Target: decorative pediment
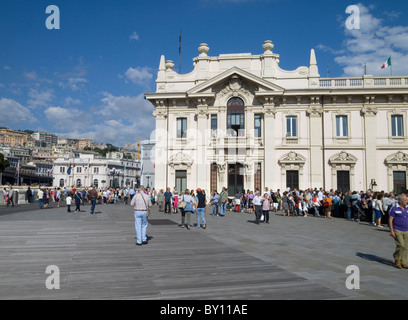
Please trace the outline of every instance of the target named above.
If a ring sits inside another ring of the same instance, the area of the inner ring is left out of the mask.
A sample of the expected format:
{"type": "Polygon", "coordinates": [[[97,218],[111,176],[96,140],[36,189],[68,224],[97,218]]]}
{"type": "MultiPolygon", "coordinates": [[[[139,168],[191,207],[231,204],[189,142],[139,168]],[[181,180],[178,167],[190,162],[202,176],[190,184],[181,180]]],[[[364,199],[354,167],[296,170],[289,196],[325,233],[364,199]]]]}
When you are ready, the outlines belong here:
{"type": "Polygon", "coordinates": [[[247,87],[255,86],[257,90],[261,91],[270,92],[283,93],[284,88],[263,79],[253,74],[236,67],[230,69],[200,84],[187,91],[187,96],[192,97],[205,93],[208,94],[209,90],[211,90],[215,96],[214,88],[218,87],[221,85],[228,84],[227,89],[232,90],[237,90],[241,88],[246,89],[242,84],[247,82],[247,87]]]}
{"type": "Polygon", "coordinates": [[[279,158],[278,162],[280,165],[295,164],[305,164],[306,160],[307,159],[303,156],[293,151],[292,151],[288,153],[279,158]]]}
{"type": "Polygon", "coordinates": [[[169,161],[169,165],[173,167],[174,166],[179,166],[181,165],[191,167],[193,163],[193,161],[192,157],[182,152],[178,152],[170,157],[169,161]]]}
{"type": "Polygon", "coordinates": [[[254,92],[256,88],[252,87],[246,82],[241,79],[241,78],[234,74],[227,82],[223,83],[222,83],[213,89],[214,92],[216,92],[217,96],[222,97],[228,95],[233,97],[237,97],[241,95],[249,97],[254,95],[254,92]]]}
{"type": "Polygon", "coordinates": [[[397,151],[399,152],[393,154],[386,158],[385,163],[388,165],[396,165],[401,164],[408,165],[408,154],[405,153],[401,151],[397,151]]]}
{"type": "Polygon", "coordinates": [[[334,155],[329,159],[329,163],[332,165],[340,165],[344,164],[353,165],[353,166],[357,163],[358,159],[353,155],[345,151],[341,151],[341,152],[334,155]]]}

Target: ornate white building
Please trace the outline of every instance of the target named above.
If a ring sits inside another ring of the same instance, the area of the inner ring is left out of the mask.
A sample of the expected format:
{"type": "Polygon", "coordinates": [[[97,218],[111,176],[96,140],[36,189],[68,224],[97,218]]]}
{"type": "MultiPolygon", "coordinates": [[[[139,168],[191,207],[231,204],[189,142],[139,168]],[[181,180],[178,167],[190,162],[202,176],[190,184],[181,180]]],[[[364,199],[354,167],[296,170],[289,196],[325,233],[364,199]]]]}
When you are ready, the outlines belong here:
{"type": "Polygon", "coordinates": [[[227,186],[230,194],[243,188],[253,190],[268,187],[274,189],[319,187],[338,190],[364,190],[368,189],[401,191],[407,189],[408,145],[408,77],[376,77],[369,75],[350,78],[320,78],[314,50],[310,51],[309,66],[302,66],[292,71],[283,70],[279,66],[279,55],[272,51],[274,47],[272,41],[265,41],[263,45],[264,54],[222,54],[216,57],[208,56],[209,48],[207,44],[201,44],[198,50],[200,54],[194,60],[194,70],[187,74],[179,74],[173,70],[175,64],[161,57],[157,80],[157,92],[144,95],[154,105],[156,121],[155,172],[155,185],[157,189],[176,186],[180,189],[201,187],[209,191],[227,186]]]}
{"type": "Polygon", "coordinates": [[[112,187],[121,188],[126,187],[130,188],[139,185],[140,181],[140,161],[136,160],[122,159],[108,159],[100,157],[96,157],[92,154],[80,154],[79,157],[71,157],[67,156],[54,160],[53,177],[54,181],[53,186],[66,187],[87,187],[94,186],[99,188],[112,187]]]}

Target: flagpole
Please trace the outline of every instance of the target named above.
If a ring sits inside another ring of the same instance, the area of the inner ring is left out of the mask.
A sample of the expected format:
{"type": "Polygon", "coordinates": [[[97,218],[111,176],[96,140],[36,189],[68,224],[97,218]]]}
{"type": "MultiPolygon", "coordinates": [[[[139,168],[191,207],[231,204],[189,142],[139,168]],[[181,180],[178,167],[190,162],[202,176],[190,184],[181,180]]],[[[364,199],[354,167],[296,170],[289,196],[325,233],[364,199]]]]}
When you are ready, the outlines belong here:
{"type": "Polygon", "coordinates": [[[21,185],[20,184],[20,160],[18,160],[17,169],[17,186],[21,185]]]}
{"type": "Polygon", "coordinates": [[[179,45],[179,74],[181,74],[181,52],[182,36],[182,29],[180,29],[179,45]]]}

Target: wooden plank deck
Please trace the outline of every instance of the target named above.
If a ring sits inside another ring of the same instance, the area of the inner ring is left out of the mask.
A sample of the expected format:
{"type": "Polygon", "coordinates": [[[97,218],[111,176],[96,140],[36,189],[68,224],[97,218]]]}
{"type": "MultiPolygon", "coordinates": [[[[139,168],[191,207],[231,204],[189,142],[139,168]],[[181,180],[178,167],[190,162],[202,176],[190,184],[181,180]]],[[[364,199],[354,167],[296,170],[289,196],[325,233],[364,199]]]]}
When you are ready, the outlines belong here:
{"type": "Polygon", "coordinates": [[[135,235],[133,217],[129,212],[129,207],[119,206],[117,208],[98,206],[99,214],[92,216],[88,213],[74,214],[65,212],[65,208],[33,211],[0,216],[0,248],[2,277],[0,279],[0,299],[154,299],[158,300],[177,299],[224,299],[228,300],[313,299],[343,299],[344,295],[246,253],[210,237],[204,232],[182,229],[171,223],[153,223],[157,220],[169,220],[164,216],[153,213],[151,217],[148,232],[150,239],[149,244],[139,247],[135,245],[135,235]],[[60,290],[48,290],[44,284],[48,276],[45,272],[47,265],[57,265],[60,270],[60,290]]]}

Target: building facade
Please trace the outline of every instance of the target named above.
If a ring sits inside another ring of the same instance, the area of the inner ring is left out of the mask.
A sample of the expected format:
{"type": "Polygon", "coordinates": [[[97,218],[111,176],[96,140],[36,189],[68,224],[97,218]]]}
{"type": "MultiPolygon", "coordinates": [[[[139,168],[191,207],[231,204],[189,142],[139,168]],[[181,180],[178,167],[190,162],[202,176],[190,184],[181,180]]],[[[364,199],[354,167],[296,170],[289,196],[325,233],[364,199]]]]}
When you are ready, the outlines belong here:
{"type": "Polygon", "coordinates": [[[131,187],[137,186],[140,182],[140,161],[124,159],[108,159],[100,157],[96,157],[92,154],[80,154],[79,157],[65,157],[56,159],[54,162],[53,174],[54,186],[67,187],[75,186],[76,187],[87,187],[94,186],[99,188],[112,187],[116,188],[131,187]]]}
{"type": "Polygon", "coordinates": [[[36,141],[36,145],[40,147],[51,147],[58,144],[58,136],[54,134],[46,132],[35,132],[30,136],[36,141]]]}
{"type": "Polygon", "coordinates": [[[3,128],[1,129],[0,130],[0,145],[8,146],[12,147],[21,146],[26,146],[26,145],[28,138],[28,134],[24,132],[9,129],[3,128]]]}
{"type": "Polygon", "coordinates": [[[312,49],[308,58],[310,64],[290,71],[279,68],[280,56],[273,52],[274,46],[271,40],[263,43],[264,54],[224,54],[214,57],[208,56],[209,48],[206,43],[199,46],[199,56],[194,59],[194,70],[187,74],[179,74],[173,70],[174,63],[161,57],[157,80],[156,92],[144,95],[154,105],[156,122],[155,169],[155,188],[178,186],[191,189],[199,187],[208,190],[227,188],[231,194],[240,189],[251,190],[269,188],[275,189],[297,188],[304,189],[309,187],[339,190],[365,190],[370,189],[400,192],[407,189],[408,147],[408,77],[371,76],[336,78],[320,78],[315,53],[312,49]]]}
{"type": "Polygon", "coordinates": [[[154,161],[155,155],[155,140],[143,140],[141,143],[141,164],[142,168],[141,177],[141,184],[146,187],[155,188],[155,159],[154,161]]]}

